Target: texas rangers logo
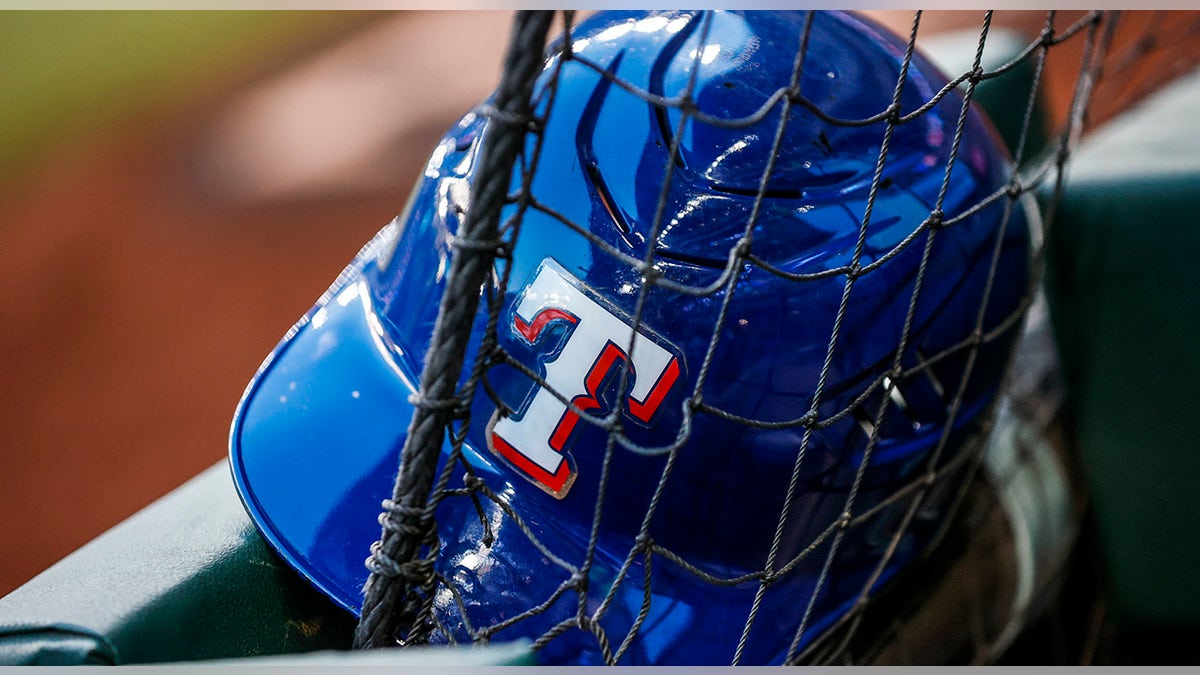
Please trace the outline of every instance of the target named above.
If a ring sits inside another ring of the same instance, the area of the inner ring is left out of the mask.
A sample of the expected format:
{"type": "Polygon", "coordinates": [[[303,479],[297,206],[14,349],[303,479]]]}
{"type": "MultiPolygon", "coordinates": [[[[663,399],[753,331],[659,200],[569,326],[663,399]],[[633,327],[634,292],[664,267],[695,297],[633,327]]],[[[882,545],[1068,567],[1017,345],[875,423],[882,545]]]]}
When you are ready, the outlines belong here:
{"type": "Polygon", "coordinates": [[[575,463],[569,452],[579,421],[579,414],[559,397],[569,399],[578,410],[603,415],[605,405],[622,405],[624,416],[648,427],[681,377],[681,362],[677,349],[643,328],[638,331],[631,362],[628,350],[634,332],[628,320],[589,296],[581,282],[556,263],[547,258],[521,294],[511,312],[511,331],[522,341],[544,356],[541,367],[546,388],[534,382],[532,395],[526,397],[520,408],[507,416],[494,413],[487,432],[488,447],[536,485],[560,499],[566,496],[576,477],[575,463]],[[615,392],[622,368],[628,362],[630,366],[626,392],[615,392]],[[559,325],[565,330],[550,330],[559,325]]]}

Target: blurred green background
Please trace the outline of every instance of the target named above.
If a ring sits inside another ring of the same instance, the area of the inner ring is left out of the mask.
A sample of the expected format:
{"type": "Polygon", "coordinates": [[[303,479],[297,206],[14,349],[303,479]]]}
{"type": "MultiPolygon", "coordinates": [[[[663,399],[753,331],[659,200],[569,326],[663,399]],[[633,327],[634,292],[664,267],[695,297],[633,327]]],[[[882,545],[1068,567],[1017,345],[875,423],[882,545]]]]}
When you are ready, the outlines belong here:
{"type": "Polygon", "coordinates": [[[299,45],[309,45],[373,18],[366,12],[232,11],[213,12],[195,11],[5,11],[0,16],[0,88],[5,103],[0,107],[0,176],[9,176],[55,145],[71,143],[130,114],[194,100],[203,90],[229,82],[229,78],[285,57],[299,45]]]}
{"type": "Polygon", "coordinates": [[[0,595],[6,592],[225,455],[227,426],[241,391],[263,357],[372,232],[393,217],[439,129],[451,120],[416,123],[420,107],[362,105],[346,91],[376,90],[414,70],[414,54],[428,49],[430,20],[444,29],[448,19],[426,13],[246,11],[0,11],[0,370],[0,595]],[[377,129],[359,144],[380,147],[392,161],[379,166],[374,155],[354,156],[324,168],[284,192],[236,191],[237,185],[303,164],[279,149],[307,148],[317,156],[333,156],[346,129],[377,129]],[[279,130],[284,134],[251,152],[252,140],[279,130]],[[415,125],[417,131],[395,142],[388,139],[415,125]],[[217,180],[226,174],[238,178],[232,186],[217,180]]]}

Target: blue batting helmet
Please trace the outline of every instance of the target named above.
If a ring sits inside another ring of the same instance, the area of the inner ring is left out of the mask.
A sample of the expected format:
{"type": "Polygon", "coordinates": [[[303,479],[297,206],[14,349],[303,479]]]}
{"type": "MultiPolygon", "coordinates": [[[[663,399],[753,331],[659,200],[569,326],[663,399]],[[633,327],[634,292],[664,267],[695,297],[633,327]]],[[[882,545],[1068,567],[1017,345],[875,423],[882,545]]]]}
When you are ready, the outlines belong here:
{"type": "MultiPolygon", "coordinates": [[[[778,664],[851,610],[863,589],[884,583],[920,555],[945,521],[956,477],[997,396],[1029,278],[1031,213],[1002,195],[1012,169],[993,132],[976,112],[966,116],[956,157],[942,193],[963,98],[955,91],[888,131],[887,114],[903,67],[906,44],[854,14],[815,13],[808,28],[797,97],[785,95],[806,30],[804,12],[612,13],[591,16],[570,35],[573,57],[549,56],[535,98],[544,142],[516,245],[490,282],[500,296],[497,341],[510,360],[491,367],[472,402],[463,460],[495,497],[447,496],[438,508],[440,590],[434,595],[434,642],[552,636],[538,644],[544,662],[595,664],[617,649],[622,663],[729,663],[754,612],[739,660],[778,664]],[[915,497],[922,500],[900,538],[892,538],[915,497]],[[773,156],[774,163],[757,206],[761,180],[773,156]],[[651,260],[645,273],[629,261],[651,260]]],[[[410,402],[429,344],[461,216],[468,203],[487,117],[469,113],[439,142],[404,215],[379,233],[270,355],[247,389],[232,426],[231,457],[236,484],[254,520],[284,559],[342,606],[357,612],[382,499],[389,498],[412,409],[410,402]]],[[[947,80],[918,54],[906,69],[897,112],[913,113],[935,97],[947,80]]],[[[483,315],[473,325],[476,351],[488,323],[483,315]]]]}

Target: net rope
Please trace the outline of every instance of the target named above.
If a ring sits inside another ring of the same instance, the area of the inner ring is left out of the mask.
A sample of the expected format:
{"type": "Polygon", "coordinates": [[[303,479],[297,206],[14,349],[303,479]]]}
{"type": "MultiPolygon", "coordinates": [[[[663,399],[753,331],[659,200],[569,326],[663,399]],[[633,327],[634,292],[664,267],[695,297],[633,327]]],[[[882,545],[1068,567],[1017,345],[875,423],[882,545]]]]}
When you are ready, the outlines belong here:
{"type": "MultiPolygon", "coordinates": [[[[813,612],[846,535],[894,505],[906,504],[884,552],[847,613],[836,623],[844,647],[893,555],[932,488],[954,477],[958,504],[983,456],[980,442],[944,461],[943,456],[980,348],[1017,330],[1040,281],[1042,251],[1036,250],[1027,292],[1015,310],[988,329],[984,321],[1010,215],[1030,193],[1050,182],[1057,196],[1069,156],[1082,131],[1090,92],[1099,73],[1113,18],[1106,12],[1091,12],[1060,29],[1056,12],[1047,12],[1042,30],[1013,59],[989,70],[983,64],[993,14],[983,14],[972,65],[915,110],[902,110],[901,99],[920,33],[923,13],[915,12],[890,105],[863,119],[840,119],[806,97],[801,85],[813,15],[809,12],[797,44],[790,77],[750,116],[727,120],[699,109],[694,97],[699,63],[712,21],[706,14],[698,29],[700,41],[684,91],[669,97],[648,92],[572,51],[574,14],[562,12],[563,36],[545,87],[535,92],[534,83],[544,65],[543,49],[554,12],[518,12],[500,84],[493,102],[476,110],[490,122],[465,223],[452,239],[452,264],[421,383],[393,497],[383,503],[381,540],[372,546],[363,612],[354,643],[360,648],[420,644],[436,632],[452,643],[458,638],[431,611],[435,593],[450,594],[472,642],[486,642],[499,632],[542,612],[574,593],[578,611],[533,640],[535,651],[570,629],[592,634],[605,663],[617,663],[628,653],[652,609],[651,576],[656,565],[666,564],[716,587],[755,584],[757,591],[743,626],[732,664],[742,663],[769,589],[819,550],[825,556],[812,594],[797,603],[801,615],[786,657],[788,663],[812,659],[817,641],[804,648],[813,612]],[[651,245],[640,259],[620,250],[538,198],[531,190],[560,73],[570,63],[581,65],[652,106],[679,111],[663,171],[665,176],[646,241],[659,240],[682,132],[689,123],[743,129],[781,111],[746,224],[715,281],[698,286],[666,278],[656,269],[657,249],[651,245]],[[525,214],[531,210],[554,219],[642,277],[615,391],[627,391],[649,293],[653,290],[691,297],[720,297],[719,310],[674,440],[664,445],[644,447],[625,433],[620,405],[602,416],[586,410],[502,347],[497,336],[511,271],[509,260],[525,214]],[[504,411],[514,410],[488,382],[488,372],[497,365],[513,368],[553,395],[582,422],[607,433],[597,499],[583,556],[578,561],[560,558],[463,457],[471,403],[480,387],[504,411]],[[758,570],[735,576],[719,576],[654,540],[650,528],[682,448],[690,441],[696,415],[709,415],[758,429],[803,429],[765,563],[758,570]],[[850,262],[810,273],[789,272],[771,264],[754,250],[754,232],[792,109],[804,108],[830,126],[885,125],[850,262]],[[808,411],[787,420],[752,419],[705,401],[705,389],[743,274],[752,267],[794,284],[842,277],[842,292],[808,411]],[[491,625],[472,625],[461,590],[438,570],[438,506],[446,499],[471,499],[484,530],[483,544],[491,545],[494,536],[483,505],[492,504],[563,576],[543,601],[491,625]],[[941,233],[996,202],[1004,206],[988,261],[989,272],[970,336],[907,367],[901,361],[906,352],[933,245],[941,233]],[[821,406],[856,283],[911,247],[921,247],[921,260],[889,367],[842,409],[822,415],[821,406]],[[895,130],[929,112],[956,89],[963,97],[935,207],[892,248],[864,263],[864,251],[895,130]],[[948,420],[920,475],[877,503],[862,507],[856,500],[887,411],[897,404],[896,389],[908,378],[931,376],[935,364],[964,355],[967,362],[959,382],[947,382],[948,420]],[[1025,64],[1033,68],[1032,86],[1025,101],[1012,174],[1004,187],[958,213],[942,212],[977,86],[1025,64]],[[794,556],[785,556],[781,545],[813,434],[853,415],[869,436],[840,515],[794,556]],[[597,553],[613,458],[622,451],[665,459],[640,527],[607,590],[599,594],[587,584],[597,553]],[[1067,41],[1083,42],[1077,85],[1062,129],[1042,153],[1030,145],[1046,59],[1067,41]],[[602,623],[620,589],[640,565],[644,602],[626,633],[610,636],[602,623]],[[467,344],[481,302],[487,317],[485,335],[473,361],[466,364],[467,344]],[[437,468],[445,439],[452,449],[440,472],[437,468]],[[520,184],[506,185],[515,168],[520,184]]],[[[834,660],[840,648],[821,644],[821,659],[834,660]]],[[[1055,197],[1042,215],[1050,225],[1055,197]]]]}

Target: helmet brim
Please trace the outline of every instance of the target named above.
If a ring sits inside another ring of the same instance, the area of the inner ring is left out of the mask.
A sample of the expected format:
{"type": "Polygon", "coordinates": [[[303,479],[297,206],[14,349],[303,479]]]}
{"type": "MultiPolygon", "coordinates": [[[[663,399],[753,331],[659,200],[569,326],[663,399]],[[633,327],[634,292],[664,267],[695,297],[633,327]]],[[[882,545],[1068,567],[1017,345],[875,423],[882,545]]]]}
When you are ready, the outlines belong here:
{"type": "Polygon", "coordinates": [[[239,494],[265,537],[282,557],[334,601],[357,614],[362,603],[361,588],[369,573],[363,563],[380,532],[377,520],[381,501],[390,496],[413,407],[408,400],[415,390],[416,376],[386,343],[360,267],[351,267],[316,307],[297,323],[261,366],[241,400],[231,428],[230,455],[232,473],[239,494]]]}
{"type": "MultiPolygon", "coordinates": [[[[233,419],[230,440],[230,464],[237,491],[260,532],[284,561],[340,606],[359,616],[368,572],[365,561],[380,533],[381,502],[391,497],[413,407],[409,400],[417,390],[419,358],[404,353],[389,339],[374,306],[368,279],[372,245],[368,245],[312,310],[291,329],[264,362],[248,386],[233,419]]],[[[502,606],[535,604],[551,596],[562,581],[547,572],[558,567],[518,531],[499,536],[488,547],[490,583],[505,575],[514,576],[495,600],[502,606]],[[543,573],[529,578],[530,569],[543,573]]],[[[463,561],[477,553],[481,527],[470,500],[446,500],[438,512],[451,521],[442,556],[448,574],[475,574],[463,561]]],[[[463,449],[475,473],[497,485],[506,480],[488,458],[488,451],[465,443],[463,449]]],[[[537,491],[533,495],[507,494],[504,499],[517,511],[553,530],[536,503],[546,495],[537,491]]],[[[554,554],[573,561],[582,558],[587,542],[555,529],[554,554]]],[[[602,548],[597,550],[592,573],[599,579],[612,579],[621,563],[602,548]]],[[[489,518],[501,516],[491,501],[482,501],[489,518]]],[[[560,604],[564,612],[574,607],[574,599],[565,597],[560,604]]],[[[629,600],[635,614],[641,597],[629,600]]],[[[448,442],[441,453],[443,461],[451,452],[448,442]]],[[[454,616],[459,609],[448,605],[444,612],[454,616]]]]}

